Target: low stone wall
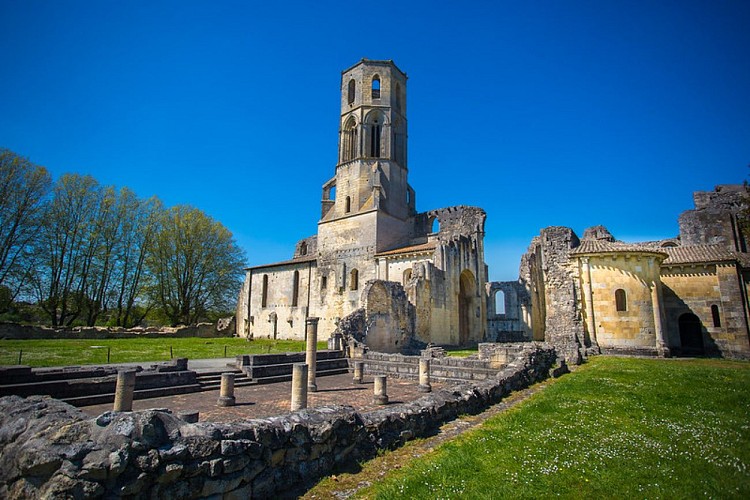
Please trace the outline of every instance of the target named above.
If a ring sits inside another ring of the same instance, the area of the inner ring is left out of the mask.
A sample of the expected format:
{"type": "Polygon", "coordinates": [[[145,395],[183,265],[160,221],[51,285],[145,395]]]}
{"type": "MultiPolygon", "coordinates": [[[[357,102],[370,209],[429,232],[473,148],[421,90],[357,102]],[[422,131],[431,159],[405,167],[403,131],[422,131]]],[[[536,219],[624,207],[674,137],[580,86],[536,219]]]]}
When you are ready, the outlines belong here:
{"type": "Polygon", "coordinates": [[[411,403],[386,406],[382,409],[361,414],[346,406],[322,407],[271,418],[224,424],[185,422],[168,412],[154,410],[125,413],[108,412],[94,419],[87,418],[82,412],[57,400],[38,397],[24,399],[14,396],[0,399],[0,498],[91,498],[114,497],[188,499],[221,495],[225,498],[264,498],[281,495],[330,473],[337,464],[370,458],[380,449],[397,447],[409,439],[430,434],[441,424],[461,414],[476,413],[500,400],[509,393],[546,378],[555,360],[555,353],[552,347],[534,344],[498,373],[495,380],[461,385],[433,392],[411,403]]]}
{"type": "Polygon", "coordinates": [[[13,323],[0,323],[0,339],[17,340],[46,339],[117,339],[140,338],[156,338],[171,337],[178,338],[199,337],[203,338],[224,337],[232,337],[234,333],[234,322],[221,319],[219,323],[200,323],[196,325],[175,327],[151,327],[145,328],[139,327],[128,329],[116,327],[87,327],[57,328],[35,325],[24,325],[13,323]]]}

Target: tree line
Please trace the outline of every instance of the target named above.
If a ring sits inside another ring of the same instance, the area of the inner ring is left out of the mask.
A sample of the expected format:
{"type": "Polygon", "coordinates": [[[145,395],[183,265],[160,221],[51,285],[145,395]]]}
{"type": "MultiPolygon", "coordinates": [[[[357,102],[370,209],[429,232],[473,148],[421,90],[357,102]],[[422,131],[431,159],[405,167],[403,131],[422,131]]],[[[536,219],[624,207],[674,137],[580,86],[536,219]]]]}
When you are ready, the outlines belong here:
{"type": "Polygon", "coordinates": [[[185,205],[167,208],[155,197],[142,199],[126,187],[102,186],[90,175],[66,174],[54,181],[46,169],[6,149],[0,149],[0,316],[13,317],[23,305],[32,306],[44,322],[53,326],[100,325],[131,327],[142,323],[147,318],[175,325],[215,319],[218,315],[232,312],[246,257],[228,230],[199,209],[185,205]]]}

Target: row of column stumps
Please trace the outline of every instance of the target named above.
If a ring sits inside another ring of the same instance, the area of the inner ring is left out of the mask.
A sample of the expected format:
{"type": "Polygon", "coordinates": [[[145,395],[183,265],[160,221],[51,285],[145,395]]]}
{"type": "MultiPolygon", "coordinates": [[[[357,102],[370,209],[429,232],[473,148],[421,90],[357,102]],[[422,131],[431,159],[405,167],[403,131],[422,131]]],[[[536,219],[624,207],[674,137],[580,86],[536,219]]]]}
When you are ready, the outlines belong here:
{"type": "MultiPolygon", "coordinates": [[[[317,392],[317,386],[315,382],[317,350],[317,327],[319,319],[312,317],[306,320],[306,362],[293,365],[292,381],[291,410],[296,411],[307,407],[307,392],[317,392]]],[[[115,393],[113,411],[132,411],[136,376],[136,370],[123,370],[118,372],[115,393]]],[[[236,402],[234,392],[235,372],[226,372],[221,375],[220,395],[217,402],[218,406],[224,407],[235,406],[236,402]]],[[[388,403],[387,388],[387,376],[377,374],[374,378],[374,394],[373,403],[381,405],[388,403]]],[[[430,359],[421,358],[419,362],[419,392],[431,392],[430,375],[430,359]]],[[[355,361],[353,384],[363,384],[364,365],[363,361],[355,361]]],[[[197,414],[188,417],[197,420],[197,414]]]]}

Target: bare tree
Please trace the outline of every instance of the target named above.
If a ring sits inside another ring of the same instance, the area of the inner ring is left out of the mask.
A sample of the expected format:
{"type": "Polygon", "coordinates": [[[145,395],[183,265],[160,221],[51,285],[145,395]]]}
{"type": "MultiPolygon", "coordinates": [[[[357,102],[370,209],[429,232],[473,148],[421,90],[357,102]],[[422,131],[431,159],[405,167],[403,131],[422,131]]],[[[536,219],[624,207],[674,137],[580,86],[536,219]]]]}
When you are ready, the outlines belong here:
{"type": "Polygon", "coordinates": [[[182,204],[164,212],[149,264],[155,277],[154,298],[172,324],[191,324],[205,318],[208,311],[228,310],[232,308],[235,292],[238,288],[245,261],[244,253],[236,244],[231,233],[221,224],[197,209],[182,204]]]}

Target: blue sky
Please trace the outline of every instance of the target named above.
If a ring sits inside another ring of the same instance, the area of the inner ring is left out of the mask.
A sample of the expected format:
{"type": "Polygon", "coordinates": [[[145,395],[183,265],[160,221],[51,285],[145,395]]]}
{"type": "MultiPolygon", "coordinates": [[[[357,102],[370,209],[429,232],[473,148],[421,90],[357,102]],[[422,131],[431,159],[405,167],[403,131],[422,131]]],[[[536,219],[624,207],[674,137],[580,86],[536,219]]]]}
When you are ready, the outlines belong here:
{"type": "Polygon", "coordinates": [[[391,59],[408,74],[409,174],[420,211],[460,204],[482,206],[487,212],[485,250],[492,280],[516,279],[520,255],[543,226],[567,225],[581,235],[586,227],[603,223],[618,238],[630,241],[676,236],[678,213],[692,207],[692,192],[746,179],[750,170],[750,0],[717,0],[417,2],[349,2],[151,1],[145,2],[0,0],[0,144],[48,168],[55,177],[69,171],[93,175],[102,184],[130,187],[143,197],[157,195],[168,205],[187,203],[203,210],[230,228],[254,265],[290,258],[296,241],[317,232],[322,184],[334,175],[337,150],[340,73],[362,58],[391,59]]]}

